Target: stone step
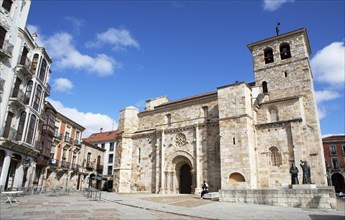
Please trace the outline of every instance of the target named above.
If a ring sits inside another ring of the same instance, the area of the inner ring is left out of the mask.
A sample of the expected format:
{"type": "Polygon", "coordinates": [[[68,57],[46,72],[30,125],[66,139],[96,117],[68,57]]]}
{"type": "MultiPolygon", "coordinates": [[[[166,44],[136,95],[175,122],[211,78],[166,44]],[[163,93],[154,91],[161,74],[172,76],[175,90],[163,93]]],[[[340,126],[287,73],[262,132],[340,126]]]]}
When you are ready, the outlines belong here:
{"type": "Polygon", "coordinates": [[[203,197],[203,199],[218,200],[219,200],[219,192],[208,192],[210,193],[206,193],[203,197]]]}

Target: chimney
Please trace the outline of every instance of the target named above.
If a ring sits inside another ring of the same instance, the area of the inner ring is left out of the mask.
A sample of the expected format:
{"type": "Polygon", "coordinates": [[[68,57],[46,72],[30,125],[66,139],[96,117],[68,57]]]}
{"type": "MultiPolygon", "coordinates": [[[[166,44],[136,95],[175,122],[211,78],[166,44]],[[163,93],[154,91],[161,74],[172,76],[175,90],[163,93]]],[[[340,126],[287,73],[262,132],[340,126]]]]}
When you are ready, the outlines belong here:
{"type": "Polygon", "coordinates": [[[37,33],[33,33],[32,36],[35,43],[38,37],[38,34],[37,33]]]}
{"type": "Polygon", "coordinates": [[[100,133],[102,133],[103,129],[104,128],[100,128],[100,133]]]}

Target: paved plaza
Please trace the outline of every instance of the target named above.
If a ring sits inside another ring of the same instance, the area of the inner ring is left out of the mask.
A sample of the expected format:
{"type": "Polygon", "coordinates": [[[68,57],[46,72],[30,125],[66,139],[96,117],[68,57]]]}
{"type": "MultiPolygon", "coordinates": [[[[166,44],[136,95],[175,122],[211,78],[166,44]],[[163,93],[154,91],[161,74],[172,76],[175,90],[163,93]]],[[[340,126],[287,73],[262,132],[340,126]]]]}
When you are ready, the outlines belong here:
{"type": "Polygon", "coordinates": [[[103,192],[101,198],[96,200],[87,198],[80,192],[75,192],[68,194],[56,194],[50,195],[50,193],[34,195],[19,196],[17,199],[19,203],[3,204],[7,197],[1,197],[1,201],[0,214],[1,220],[40,219],[92,219],[96,220],[129,219],[189,219],[193,220],[200,219],[287,219],[299,220],[302,219],[321,220],[325,219],[336,220],[345,219],[345,202],[339,199],[337,210],[306,209],[285,207],[258,205],[239,203],[230,203],[207,200],[201,200],[197,195],[135,194],[122,194],[103,192]]]}

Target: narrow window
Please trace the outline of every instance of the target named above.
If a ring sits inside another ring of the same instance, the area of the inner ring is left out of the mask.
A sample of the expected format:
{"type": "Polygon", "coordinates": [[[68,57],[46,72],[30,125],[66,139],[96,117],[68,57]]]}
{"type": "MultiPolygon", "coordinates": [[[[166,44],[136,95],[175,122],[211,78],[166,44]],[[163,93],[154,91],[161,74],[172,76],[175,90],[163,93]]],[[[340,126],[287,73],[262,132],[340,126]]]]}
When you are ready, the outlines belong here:
{"type": "Polygon", "coordinates": [[[11,10],[11,7],[13,3],[13,1],[11,0],[3,0],[2,7],[8,12],[12,11],[11,10]]]}
{"type": "Polygon", "coordinates": [[[43,59],[42,62],[39,74],[39,78],[42,82],[44,81],[47,65],[47,63],[45,59],[43,59]]]}
{"type": "Polygon", "coordinates": [[[166,122],[170,127],[171,123],[171,114],[166,114],[166,122]]]}
{"type": "Polygon", "coordinates": [[[5,37],[7,32],[4,28],[0,26],[0,48],[2,49],[6,49],[4,47],[5,37]]]}
{"type": "Polygon", "coordinates": [[[285,77],[288,77],[288,74],[286,70],[284,73],[285,77]]]}
{"type": "Polygon", "coordinates": [[[108,175],[112,175],[112,166],[108,166],[108,175]]]}
{"type": "Polygon", "coordinates": [[[332,165],[333,169],[339,169],[339,165],[338,158],[332,158],[332,165]]]}
{"type": "Polygon", "coordinates": [[[330,153],[332,154],[336,154],[336,146],[334,145],[330,145],[330,153]]]}
{"type": "Polygon", "coordinates": [[[36,117],[35,115],[31,115],[28,129],[27,138],[26,142],[29,144],[32,144],[33,139],[34,135],[35,126],[36,122],[36,117]]]}
{"type": "Polygon", "coordinates": [[[86,167],[91,167],[91,152],[88,152],[87,156],[86,167]]]}
{"type": "Polygon", "coordinates": [[[208,107],[206,106],[204,106],[202,107],[203,111],[203,116],[205,119],[208,118],[208,107]]]}
{"type": "Polygon", "coordinates": [[[29,51],[28,50],[26,47],[24,47],[22,53],[20,61],[20,64],[24,66],[28,63],[27,59],[27,55],[29,51]]]}
{"type": "Polygon", "coordinates": [[[26,113],[24,110],[21,114],[18,127],[17,140],[21,140],[22,139],[25,123],[26,117],[26,113]]]}
{"type": "Polygon", "coordinates": [[[266,48],[264,51],[264,56],[265,64],[271,63],[274,62],[273,52],[272,48],[266,48]]]}
{"type": "Polygon", "coordinates": [[[108,163],[113,163],[113,154],[109,154],[108,161],[108,163]]]}
{"type": "Polygon", "coordinates": [[[33,108],[38,111],[40,103],[42,91],[42,88],[39,84],[36,89],[36,92],[33,105],[33,108]]]}
{"type": "Polygon", "coordinates": [[[25,98],[24,102],[27,106],[30,102],[30,99],[32,91],[33,85],[33,81],[30,80],[28,83],[25,94],[25,98]]]}
{"type": "Polygon", "coordinates": [[[140,165],[141,159],[141,148],[138,148],[138,162],[140,165]]]}
{"type": "Polygon", "coordinates": [[[290,47],[288,43],[282,43],[280,46],[280,52],[281,60],[283,60],[291,57],[290,47]]]}
{"type": "Polygon", "coordinates": [[[267,82],[265,81],[263,81],[262,84],[263,93],[268,93],[268,91],[267,82]]]}
{"type": "Polygon", "coordinates": [[[274,166],[280,166],[282,163],[281,153],[279,151],[276,147],[272,147],[270,148],[271,160],[271,165],[274,166]]]}
{"type": "Polygon", "coordinates": [[[237,144],[236,143],[235,137],[233,137],[233,145],[237,144]]]}
{"type": "MultiPolygon", "coordinates": [[[[345,145],[342,145],[343,154],[345,154],[345,145]]],[[[345,161],[345,160],[344,159],[344,161],[345,161]]]]}
{"type": "Polygon", "coordinates": [[[38,54],[34,54],[32,62],[31,70],[34,74],[36,71],[37,66],[38,62],[39,56],[38,54]]]}

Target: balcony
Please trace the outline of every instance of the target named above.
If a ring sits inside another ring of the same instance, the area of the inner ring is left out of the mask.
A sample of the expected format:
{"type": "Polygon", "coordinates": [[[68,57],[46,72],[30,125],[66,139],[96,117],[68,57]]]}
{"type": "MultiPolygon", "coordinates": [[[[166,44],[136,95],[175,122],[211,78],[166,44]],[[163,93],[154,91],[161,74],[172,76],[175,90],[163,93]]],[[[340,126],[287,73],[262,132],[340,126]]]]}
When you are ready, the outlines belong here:
{"type": "Polygon", "coordinates": [[[80,167],[81,166],[75,163],[72,163],[71,169],[75,171],[79,171],[80,167]]]}
{"type": "Polygon", "coordinates": [[[14,103],[13,104],[17,105],[17,107],[25,107],[25,102],[24,104],[25,96],[25,95],[23,91],[19,90],[18,89],[17,94],[14,93],[16,92],[13,92],[12,97],[9,98],[9,104],[10,104],[14,103]]]}
{"type": "Polygon", "coordinates": [[[64,169],[70,169],[70,162],[68,162],[64,160],[62,160],[61,163],[60,167],[64,169]]]}
{"type": "Polygon", "coordinates": [[[36,147],[34,148],[40,151],[42,148],[42,143],[38,141],[35,141],[34,147],[36,147]]]}
{"type": "Polygon", "coordinates": [[[54,141],[59,142],[62,140],[62,134],[58,132],[55,131],[54,134],[54,141]]]}
{"type": "Polygon", "coordinates": [[[2,94],[4,90],[5,79],[4,81],[4,79],[0,79],[0,94],[2,94]]]}
{"type": "Polygon", "coordinates": [[[22,72],[24,76],[31,78],[33,75],[34,74],[32,70],[31,71],[32,62],[27,58],[23,59],[23,57],[22,57],[16,68],[18,69],[16,70],[22,72]]]}
{"type": "Polygon", "coordinates": [[[94,167],[94,163],[89,161],[87,161],[85,165],[85,168],[89,169],[93,169],[94,167]]]}
{"type": "Polygon", "coordinates": [[[4,131],[3,136],[3,137],[9,141],[13,142],[14,141],[19,141],[20,139],[19,135],[17,135],[17,129],[13,128],[12,128],[9,129],[4,131]]]}
{"type": "Polygon", "coordinates": [[[72,139],[70,137],[66,136],[65,135],[64,142],[68,144],[72,144],[72,139]]]}
{"type": "Polygon", "coordinates": [[[2,47],[0,44],[0,55],[1,59],[7,58],[11,58],[12,56],[12,54],[14,46],[10,43],[9,42],[8,40],[5,40],[2,45],[2,47]]]}
{"type": "Polygon", "coordinates": [[[99,173],[102,173],[103,171],[103,165],[97,165],[96,171],[99,173]]]}

